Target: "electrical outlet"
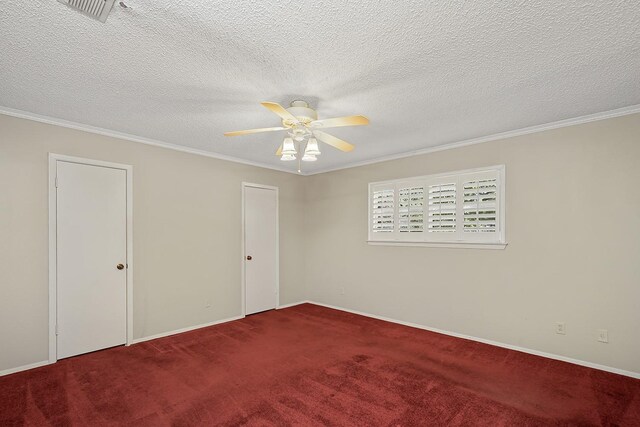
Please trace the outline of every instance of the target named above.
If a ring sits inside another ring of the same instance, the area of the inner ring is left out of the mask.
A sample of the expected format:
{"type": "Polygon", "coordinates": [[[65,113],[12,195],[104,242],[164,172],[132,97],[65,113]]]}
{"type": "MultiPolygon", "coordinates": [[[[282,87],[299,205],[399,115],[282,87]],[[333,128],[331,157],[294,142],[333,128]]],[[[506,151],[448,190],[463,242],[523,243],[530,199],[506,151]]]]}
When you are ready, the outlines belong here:
{"type": "Polygon", "coordinates": [[[598,342],[607,343],[608,343],[608,330],[604,329],[598,329],[597,332],[597,338],[598,342]]]}
{"type": "Polygon", "coordinates": [[[563,322],[556,322],[556,327],[555,329],[557,334],[560,334],[565,335],[566,333],[565,323],[563,322]]]}
{"type": "Polygon", "coordinates": [[[211,308],[212,302],[211,304],[211,300],[207,300],[205,304],[205,308],[211,308]]]}

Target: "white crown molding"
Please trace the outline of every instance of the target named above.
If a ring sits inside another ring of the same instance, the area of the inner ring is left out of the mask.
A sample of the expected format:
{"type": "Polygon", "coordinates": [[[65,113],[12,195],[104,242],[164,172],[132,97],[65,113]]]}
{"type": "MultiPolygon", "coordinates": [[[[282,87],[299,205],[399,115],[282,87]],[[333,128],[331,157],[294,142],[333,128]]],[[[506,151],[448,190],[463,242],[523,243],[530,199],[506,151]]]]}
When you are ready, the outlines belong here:
{"type": "Polygon", "coordinates": [[[272,165],[246,160],[231,156],[224,155],[179,145],[121,132],[79,123],[57,118],[46,116],[2,106],[0,106],[0,114],[63,127],[120,139],[187,153],[197,155],[258,167],[289,173],[297,175],[297,171],[277,167],[272,165]]]}
{"type": "Polygon", "coordinates": [[[376,158],[335,167],[330,167],[313,171],[300,173],[287,169],[267,164],[242,159],[152,139],[74,122],[2,106],[0,106],[0,114],[16,117],[87,132],[174,150],[186,153],[208,157],[297,175],[308,176],[389,161],[477,144],[535,133],[575,125],[633,114],[640,113],[640,104],[634,105],[592,114],[504,132],[440,145],[423,149],[410,151],[376,158]]]}
{"type": "Polygon", "coordinates": [[[417,150],[385,156],[341,166],[317,170],[303,175],[313,175],[368,165],[420,155],[482,143],[509,138],[561,128],[596,121],[608,119],[633,114],[640,113],[640,104],[630,106],[621,108],[553,122],[485,136],[440,145],[423,149],[417,150]]]}

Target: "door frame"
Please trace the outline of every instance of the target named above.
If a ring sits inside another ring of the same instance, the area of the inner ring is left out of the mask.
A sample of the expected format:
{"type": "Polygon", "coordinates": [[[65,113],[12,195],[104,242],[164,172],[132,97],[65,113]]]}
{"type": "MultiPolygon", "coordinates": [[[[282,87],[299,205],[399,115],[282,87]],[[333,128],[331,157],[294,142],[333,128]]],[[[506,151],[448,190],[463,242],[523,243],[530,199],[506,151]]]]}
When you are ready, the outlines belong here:
{"type": "Polygon", "coordinates": [[[280,305],[280,272],[279,265],[280,261],[279,246],[279,188],[275,186],[266,185],[246,182],[242,182],[241,204],[241,315],[246,317],[246,291],[245,268],[246,265],[245,252],[245,189],[248,187],[271,190],[275,190],[276,198],[276,278],[276,286],[275,309],[278,309],[280,305]]]}
{"type": "Polygon", "coordinates": [[[56,332],[57,310],[57,194],[56,190],[57,162],[59,161],[124,170],[126,174],[126,262],[127,266],[126,277],[126,346],[130,345],[133,340],[133,175],[133,166],[129,165],[71,156],[49,153],[49,178],[48,185],[49,207],[48,211],[49,269],[48,287],[49,305],[48,332],[48,363],[55,363],[57,359],[57,339],[56,332]]]}

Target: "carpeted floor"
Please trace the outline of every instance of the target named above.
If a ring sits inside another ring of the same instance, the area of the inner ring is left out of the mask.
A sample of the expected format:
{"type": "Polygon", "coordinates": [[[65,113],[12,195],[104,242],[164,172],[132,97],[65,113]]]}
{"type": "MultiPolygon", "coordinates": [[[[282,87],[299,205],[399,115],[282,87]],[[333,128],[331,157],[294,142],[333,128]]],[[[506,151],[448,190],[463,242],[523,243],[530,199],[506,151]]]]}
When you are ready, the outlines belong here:
{"type": "Polygon", "coordinates": [[[532,426],[537,425],[617,425],[640,426],[640,381],[634,379],[535,356],[363,317],[304,303],[287,309],[262,313],[233,322],[126,347],[120,347],[63,360],[56,364],[0,378],[0,426],[24,425],[87,426],[115,425],[148,426],[239,425],[256,426],[285,425],[385,426],[442,425],[532,426]]]}

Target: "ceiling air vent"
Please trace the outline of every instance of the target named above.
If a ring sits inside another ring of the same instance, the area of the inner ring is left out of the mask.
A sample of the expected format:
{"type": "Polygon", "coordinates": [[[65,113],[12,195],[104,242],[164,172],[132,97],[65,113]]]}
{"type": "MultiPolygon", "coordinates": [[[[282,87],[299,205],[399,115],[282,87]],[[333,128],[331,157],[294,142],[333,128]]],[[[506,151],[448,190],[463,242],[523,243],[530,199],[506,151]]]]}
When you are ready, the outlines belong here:
{"type": "Polygon", "coordinates": [[[74,9],[79,11],[104,23],[106,20],[111,10],[115,0],[57,0],[60,2],[65,4],[74,9]]]}

